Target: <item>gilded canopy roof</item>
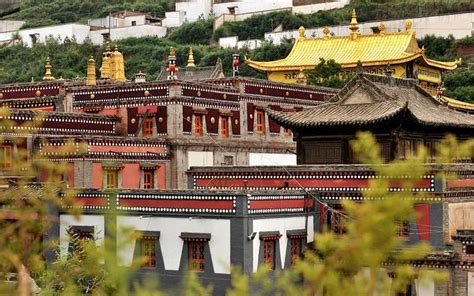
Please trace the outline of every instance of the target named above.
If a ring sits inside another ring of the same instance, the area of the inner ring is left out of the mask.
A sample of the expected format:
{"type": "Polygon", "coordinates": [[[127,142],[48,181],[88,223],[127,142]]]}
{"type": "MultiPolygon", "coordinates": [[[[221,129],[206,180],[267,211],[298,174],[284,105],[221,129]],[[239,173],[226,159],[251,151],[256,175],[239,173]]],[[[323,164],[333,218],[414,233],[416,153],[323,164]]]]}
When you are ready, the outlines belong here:
{"type": "Polygon", "coordinates": [[[442,62],[429,59],[424,55],[424,50],[419,48],[416,40],[414,31],[408,30],[407,31],[399,32],[365,35],[357,35],[355,39],[352,35],[342,36],[331,36],[328,34],[321,38],[306,38],[300,31],[300,38],[297,39],[291,51],[287,57],[279,60],[264,62],[260,62],[247,59],[246,63],[253,68],[260,71],[285,71],[305,69],[312,69],[320,62],[320,58],[327,60],[333,59],[337,63],[341,64],[342,68],[355,68],[360,60],[363,66],[375,66],[391,64],[400,64],[420,58],[427,65],[445,70],[451,70],[456,68],[460,61],[448,62],[442,62]]]}

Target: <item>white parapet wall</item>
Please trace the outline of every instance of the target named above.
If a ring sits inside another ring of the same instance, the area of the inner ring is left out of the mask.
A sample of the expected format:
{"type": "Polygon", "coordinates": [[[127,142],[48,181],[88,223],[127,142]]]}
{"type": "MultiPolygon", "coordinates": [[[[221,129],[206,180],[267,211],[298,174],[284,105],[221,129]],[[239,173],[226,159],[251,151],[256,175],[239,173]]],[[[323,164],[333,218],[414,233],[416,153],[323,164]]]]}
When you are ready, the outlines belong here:
{"type": "Polygon", "coordinates": [[[15,31],[19,30],[23,25],[26,22],[22,21],[6,20],[0,20],[0,33],[15,31]]]}
{"type": "MultiPolygon", "coordinates": [[[[43,43],[49,38],[53,38],[57,39],[61,42],[67,38],[71,40],[73,39],[78,43],[83,43],[87,40],[90,40],[93,44],[98,45],[103,44],[104,40],[104,34],[109,34],[109,29],[97,30],[91,30],[91,26],[73,23],[71,24],[67,24],[43,27],[34,28],[0,33],[0,44],[9,42],[13,39],[14,35],[18,34],[24,44],[30,47],[35,43],[43,43]]],[[[141,25],[139,26],[133,26],[110,29],[110,37],[112,41],[132,37],[142,37],[146,36],[163,37],[166,35],[167,30],[165,27],[152,25],[141,25]]]]}
{"type": "MultiPolygon", "coordinates": [[[[445,15],[429,17],[417,18],[413,18],[413,30],[415,30],[417,38],[422,38],[428,35],[432,35],[446,37],[452,34],[457,40],[474,34],[474,12],[465,13],[445,15]]],[[[372,27],[377,27],[380,23],[384,23],[387,32],[405,31],[405,19],[399,20],[392,20],[371,22],[359,23],[360,32],[364,34],[368,34],[372,33],[372,27]]],[[[289,31],[266,33],[264,39],[278,45],[285,39],[294,39],[298,37],[298,30],[289,31]]],[[[341,26],[330,26],[329,29],[335,36],[349,35],[349,30],[347,25],[341,26]]],[[[307,28],[305,33],[307,37],[323,37],[322,27],[320,28],[307,28]]]]}

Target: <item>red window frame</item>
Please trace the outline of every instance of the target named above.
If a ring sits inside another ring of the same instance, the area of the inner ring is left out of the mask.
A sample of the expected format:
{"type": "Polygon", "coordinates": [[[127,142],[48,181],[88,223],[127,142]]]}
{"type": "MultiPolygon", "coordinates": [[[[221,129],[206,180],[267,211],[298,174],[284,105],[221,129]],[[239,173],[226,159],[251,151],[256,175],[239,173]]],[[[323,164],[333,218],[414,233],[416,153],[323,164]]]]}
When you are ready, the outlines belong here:
{"type": "Polygon", "coordinates": [[[403,240],[409,240],[410,238],[410,222],[408,221],[403,221],[399,223],[399,228],[397,234],[398,237],[403,240]]]}
{"type": "Polygon", "coordinates": [[[147,118],[144,118],[143,127],[143,136],[145,137],[149,137],[153,135],[153,118],[149,117],[145,117],[147,118]]]}
{"type": "Polygon", "coordinates": [[[201,241],[189,241],[188,244],[188,260],[189,270],[193,271],[202,272],[204,271],[205,265],[205,258],[204,254],[205,250],[205,243],[207,242],[201,241]]]}
{"type": "Polygon", "coordinates": [[[220,121],[221,125],[221,133],[222,137],[226,138],[229,137],[228,120],[228,118],[226,117],[221,117],[220,121]]]}
{"type": "Polygon", "coordinates": [[[145,258],[146,260],[143,264],[142,268],[143,267],[155,267],[156,265],[156,249],[155,247],[156,243],[156,239],[152,238],[145,238],[141,240],[141,256],[145,258]]]}
{"type": "Polygon", "coordinates": [[[154,189],[154,171],[150,170],[146,170],[144,171],[143,188],[146,189],[154,189]]]}
{"type": "Polygon", "coordinates": [[[290,263],[291,265],[295,265],[299,257],[300,259],[302,252],[302,239],[298,238],[293,238],[291,239],[290,240],[290,263]]]}
{"type": "Polygon", "coordinates": [[[274,240],[267,240],[263,241],[264,246],[263,247],[263,263],[267,265],[272,269],[270,270],[275,270],[275,247],[276,241],[274,240]]]}
{"type": "Polygon", "coordinates": [[[257,119],[256,130],[258,134],[265,134],[265,112],[262,110],[257,110],[257,115],[256,113],[257,119]]]}
{"type": "Polygon", "coordinates": [[[203,118],[202,115],[195,115],[194,121],[195,127],[194,131],[196,136],[202,136],[203,134],[203,127],[202,122],[203,118]]]}
{"type": "Polygon", "coordinates": [[[0,158],[1,164],[0,165],[2,169],[7,170],[11,169],[13,165],[13,146],[8,144],[4,144],[0,146],[1,150],[1,153],[0,158]]]}

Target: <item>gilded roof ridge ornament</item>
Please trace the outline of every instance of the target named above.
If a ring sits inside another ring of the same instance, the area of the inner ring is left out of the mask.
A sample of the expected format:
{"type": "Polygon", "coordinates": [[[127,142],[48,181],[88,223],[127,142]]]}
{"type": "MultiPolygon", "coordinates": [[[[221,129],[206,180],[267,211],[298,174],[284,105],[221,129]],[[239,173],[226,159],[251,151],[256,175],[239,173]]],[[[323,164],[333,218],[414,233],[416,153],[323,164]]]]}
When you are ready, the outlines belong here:
{"type": "Polygon", "coordinates": [[[323,28],[323,32],[324,36],[323,39],[328,39],[330,37],[330,33],[331,33],[329,28],[326,26],[323,28]]]}
{"type": "Polygon", "coordinates": [[[188,56],[188,60],[186,68],[187,67],[196,67],[193,55],[193,51],[192,47],[190,47],[188,56]]]}
{"type": "Polygon", "coordinates": [[[355,9],[352,10],[351,22],[349,28],[351,30],[350,37],[351,35],[351,40],[356,40],[359,33],[359,28],[357,20],[357,15],[355,9]]]}
{"type": "Polygon", "coordinates": [[[386,28],[384,24],[385,23],[380,23],[378,27],[379,31],[380,36],[381,35],[385,35],[386,31],[385,33],[386,28]]]}
{"type": "Polygon", "coordinates": [[[305,28],[302,26],[300,26],[298,30],[299,35],[299,39],[305,39],[305,28]]]}
{"type": "Polygon", "coordinates": [[[411,19],[407,19],[405,22],[406,31],[408,32],[412,32],[413,21],[411,19]]]}
{"type": "Polygon", "coordinates": [[[87,66],[86,81],[86,85],[96,85],[96,74],[95,61],[92,55],[88,60],[87,66]]]}
{"type": "Polygon", "coordinates": [[[43,78],[43,81],[50,81],[55,80],[54,76],[52,74],[52,67],[50,57],[48,56],[46,60],[45,70],[45,74],[43,78]]]}

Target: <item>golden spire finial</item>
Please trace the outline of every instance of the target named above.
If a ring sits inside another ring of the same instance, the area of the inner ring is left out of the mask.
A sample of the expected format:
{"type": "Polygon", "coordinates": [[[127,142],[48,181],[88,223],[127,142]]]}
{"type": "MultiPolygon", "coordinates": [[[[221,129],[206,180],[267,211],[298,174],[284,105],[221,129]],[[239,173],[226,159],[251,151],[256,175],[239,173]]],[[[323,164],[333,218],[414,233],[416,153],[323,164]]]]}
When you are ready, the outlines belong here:
{"type": "Polygon", "coordinates": [[[176,55],[176,52],[174,47],[170,47],[170,55],[168,56],[173,57],[177,56],[176,55]]]}
{"type": "Polygon", "coordinates": [[[55,79],[52,75],[52,66],[50,61],[50,57],[47,57],[46,61],[45,70],[45,76],[43,77],[43,81],[50,81],[55,79]]]}
{"type": "Polygon", "coordinates": [[[326,25],[323,29],[324,39],[328,39],[330,37],[329,33],[330,35],[330,30],[326,25]]]}
{"type": "Polygon", "coordinates": [[[413,23],[411,19],[409,19],[405,21],[406,29],[407,32],[411,32],[412,31],[412,27],[413,23]]]}
{"type": "Polygon", "coordinates": [[[193,50],[191,46],[189,52],[188,56],[188,60],[187,67],[195,67],[195,62],[193,56],[193,50]]]}
{"type": "Polygon", "coordinates": [[[106,47],[103,53],[102,62],[102,64],[99,70],[100,72],[100,78],[103,79],[110,79],[110,71],[111,51],[110,44],[108,41],[106,44],[106,47]]]}
{"type": "Polygon", "coordinates": [[[302,26],[300,26],[298,30],[299,36],[299,38],[305,38],[305,28],[302,26]]]}
{"type": "Polygon", "coordinates": [[[126,80],[125,73],[125,69],[124,58],[121,52],[118,51],[118,46],[116,45],[114,49],[114,51],[111,55],[110,60],[110,79],[112,79],[118,81],[124,81],[126,80]]]}
{"type": "Polygon", "coordinates": [[[386,28],[384,24],[385,23],[380,23],[379,27],[378,25],[379,33],[380,35],[384,35],[385,33],[386,28]]]}
{"type": "Polygon", "coordinates": [[[86,85],[96,85],[96,76],[95,61],[93,57],[94,56],[91,56],[88,61],[87,66],[87,70],[86,85]]]}
{"type": "Polygon", "coordinates": [[[350,35],[352,40],[354,40],[357,38],[358,34],[359,27],[358,24],[357,19],[357,15],[355,9],[352,10],[352,15],[351,22],[349,28],[351,31],[350,35]]]}

